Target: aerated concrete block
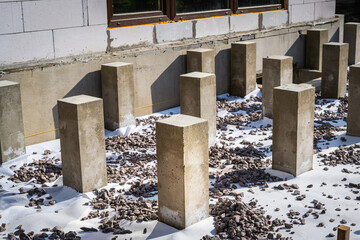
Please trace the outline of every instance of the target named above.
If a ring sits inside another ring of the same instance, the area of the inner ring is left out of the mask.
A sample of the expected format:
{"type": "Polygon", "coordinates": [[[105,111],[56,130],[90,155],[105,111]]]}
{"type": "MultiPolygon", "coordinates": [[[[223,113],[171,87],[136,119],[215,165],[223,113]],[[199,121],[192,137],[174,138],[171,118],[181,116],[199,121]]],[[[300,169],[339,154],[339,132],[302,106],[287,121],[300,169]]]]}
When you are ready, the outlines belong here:
{"type": "Polygon", "coordinates": [[[101,70],[102,94],[104,106],[104,111],[105,125],[106,129],[113,130],[117,129],[121,127],[126,127],[131,125],[135,125],[134,110],[134,83],[133,64],[120,62],[114,62],[116,63],[103,64],[101,70]]]}
{"type": "Polygon", "coordinates": [[[187,53],[187,73],[196,72],[215,73],[215,53],[213,49],[194,49],[192,50],[188,50],[187,53]]]}
{"type": "Polygon", "coordinates": [[[273,152],[272,167],[273,169],[283,171],[291,174],[297,176],[312,169],[313,163],[313,141],[314,119],[315,88],[309,85],[301,84],[290,84],[274,88],[273,131],[273,152]]]}
{"type": "Polygon", "coordinates": [[[326,29],[311,29],[307,31],[306,44],[305,64],[306,68],[314,70],[318,70],[321,71],[322,63],[322,55],[323,57],[322,50],[323,50],[322,46],[323,44],[328,42],[328,30],[326,29]]]}
{"type": "Polygon", "coordinates": [[[323,63],[322,72],[321,95],[322,98],[329,98],[336,99],[340,97],[344,97],[346,93],[347,74],[348,58],[348,53],[349,45],[346,43],[327,43],[323,45],[323,63]]]}
{"type": "Polygon", "coordinates": [[[231,95],[243,97],[256,89],[256,43],[252,42],[238,42],[236,43],[232,43],[231,48],[231,95]]]}
{"type": "Polygon", "coordinates": [[[348,109],[347,124],[347,134],[349,135],[356,136],[360,137],[360,104],[359,106],[360,100],[360,64],[356,65],[354,65],[350,67],[349,78],[348,109]]]}
{"type": "Polygon", "coordinates": [[[105,149],[105,139],[103,113],[103,103],[102,99],[85,95],[79,95],[73,97],[65,98],[58,101],[59,128],[60,134],[61,152],[63,175],[63,184],[70,187],[80,192],[88,192],[107,185],[107,175],[105,149]]]}
{"type": "Polygon", "coordinates": [[[344,26],[344,42],[349,44],[349,56],[348,60],[349,64],[355,64],[360,62],[360,23],[350,22],[351,23],[346,23],[344,26]]]}
{"type": "Polygon", "coordinates": [[[216,78],[214,74],[205,73],[199,72],[191,72],[193,73],[184,74],[180,76],[180,100],[181,114],[202,118],[207,120],[209,125],[209,146],[215,145],[216,141],[216,78]]]}
{"type": "Polygon", "coordinates": [[[25,147],[24,132],[22,110],[21,95],[20,88],[20,84],[10,81],[4,80],[0,82],[0,164],[4,163],[15,158],[25,154],[26,152],[25,147]]]}
{"type": "Polygon", "coordinates": [[[262,91],[263,117],[273,118],[273,91],[274,87],[283,86],[281,85],[291,84],[293,80],[293,58],[286,56],[271,56],[267,58],[263,58],[263,73],[262,84],[263,86],[262,91]]]}
{"type": "Polygon", "coordinates": [[[209,182],[208,161],[209,157],[208,152],[208,125],[206,120],[186,115],[179,115],[157,121],[156,126],[157,152],[158,186],[159,220],[178,229],[183,229],[208,217],[209,211],[209,182]]]}

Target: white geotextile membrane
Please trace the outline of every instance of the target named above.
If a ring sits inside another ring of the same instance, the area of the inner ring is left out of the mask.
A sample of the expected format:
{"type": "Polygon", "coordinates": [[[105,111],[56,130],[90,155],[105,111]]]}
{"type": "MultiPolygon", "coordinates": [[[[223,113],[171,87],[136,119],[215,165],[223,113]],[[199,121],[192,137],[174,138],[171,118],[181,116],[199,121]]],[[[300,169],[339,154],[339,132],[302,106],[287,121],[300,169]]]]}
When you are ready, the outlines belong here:
{"type": "MultiPolygon", "coordinates": [[[[349,223],[357,223],[351,227],[351,239],[360,239],[360,201],[355,200],[356,195],[344,186],[349,183],[360,183],[359,168],[355,165],[338,165],[334,167],[328,167],[328,171],[324,171],[324,166],[320,161],[319,154],[314,154],[314,161],[313,170],[305,173],[295,178],[288,174],[273,170],[269,167],[266,171],[273,175],[289,179],[281,182],[270,182],[264,192],[260,187],[252,187],[249,193],[249,187],[241,187],[237,185],[236,193],[244,193],[243,201],[248,202],[254,198],[258,200],[258,208],[262,207],[273,219],[277,217],[281,219],[289,220],[286,215],[290,209],[304,214],[315,198],[326,206],[327,212],[316,219],[312,216],[306,218],[306,225],[296,225],[291,229],[294,233],[280,231],[283,236],[289,236],[295,239],[336,239],[336,233],[333,228],[338,226],[343,219],[349,223]],[[297,184],[302,193],[307,197],[301,201],[296,201],[294,196],[286,191],[273,188],[281,183],[297,184]],[[335,237],[325,237],[330,233],[334,233],[335,237]],[[325,227],[316,227],[321,221],[325,227]],[[351,172],[350,174],[343,171],[344,167],[351,172]],[[350,196],[352,200],[346,200],[344,196],[350,196]],[[332,199],[328,198],[329,193],[334,197],[332,199]],[[329,222],[330,217],[336,221],[329,222]],[[311,184],[313,188],[306,188],[311,184]],[[336,183],[340,187],[333,187],[336,183]],[[277,207],[281,211],[274,211],[277,207]],[[341,207],[341,211],[334,210],[341,207]]],[[[20,224],[26,232],[33,231],[38,234],[43,228],[59,226],[66,232],[75,230],[82,239],[111,239],[115,236],[111,233],[105,234],[100,232],[84,232],[79,229],[83,227],[91,227],[98,228],[100,219],[96,218],[90,220],[80,221],[81,218],[86,216],[93,210],[91,206],[85,206],[95,195],[91,192],[82,194],[62,185],[62,177],[51,183],[46,184],[50,187],[45,187],[47,193],[43,197],[51,195],[56,204],[52,206],[43,206],[39,212],[35,207],[25,208],[31,197],[26,194],[19,194],[19,188],[23,187],[25,192],[35,185],[31,180],[25,183],[16,183],[6,180],[25,163],[30,163],[34,160],[42,159],[45,150],[51,150],[50,158],[61,158],[59,139],[30,146],[26,149],[28,155],[3,164],[0,168],[0,172],[2,189],[0,193],[0,223],[7,223],[6,231],[1,233],[0,236],[5,238],[9,232],[14,232],[20,224]],[[54,183],[58,187],[51,187],[54,183]]],[[[215,235],[214,219],[210,217],[184,230],[179,230],[157,221],[144,222],[140,223],[121,220],[122,227],[131,230],[132,234],[118,235],[118,239],[199,239],[206,235],[215,235]],[[145,234],[143,228],[147,229],[145,234]]],[[[221,145],[220,137],[224,132],[226,136],[235,137],[231,147],[244,147],[241,141],[262,142],[262,148],[269,148],[272,143],[272,139],[262,140],[272,135],[271,129],[263,134],[250,134],[250,131],[262,125],[272,124],[272,119],[261,119],[239,129],[232,125],[228,125],[226,130],[218,130],[217,134],[218,140],[217,144],[221,145]],[[242,136],[240,139],[235,136],[242,136]]],[[[323,149],[321,154],[332,152],[341,145],[349,146],[360,142],[360,138],[346,136],[346,122],[339,120],[329,122],[334,126],[342,128],[342,130],[337,132],[337,139],[330,141],[323,140],[318,146],[323,149]],[[340,139],[346,137],[346,142],[340,139]]],[[[148,126],[144,125],[137,127],[133,126],[112,132],[106,131],[106,136],[123,135],[127,136],[132,133],[147,130],[148,126]]],[[[320,113],[326,110],[336,111],[341,100],[329,100],[325,105],[316,105],[316,112],[320,113]]],[[[242,101],[251,100],[250,96],[261,96],[261,91],[257,89],[245,98],[238,98],[230,97],[226,94],[217,97],[230,101],[242,101]]],[[[139,118],[144,119],[150,116],[160,116],[166,114],[179,114],[180,107],[171,109],[139,118]]],[[[247,114],[243,111],[229,113],[225,110],[219,110],[218,117],[224,117],[230,114],[247,114]]],[[[105,188],[130,188],[128,184],[122,185],[111,183],[105,188]]],[[[107,151],[107,157],[113,156],[113,152],[107,151]]],[[[269,151],[264,160],[272,157],[269,151]]],[[[111,211],[110,216],[114,214],[114,209],[106,209],[111,211]]],[[[158,199],[156,195],[149,199],[158,199]]],[[[133,195],[128,198],[137,199],[133,195]]],[[[57,166],[62,166],[60,161],[57,166]]],[[[218,169],[210,169],[211,172],[218,169]]],[[[37,187],[42,187],[38,183],[37,187]]]]}

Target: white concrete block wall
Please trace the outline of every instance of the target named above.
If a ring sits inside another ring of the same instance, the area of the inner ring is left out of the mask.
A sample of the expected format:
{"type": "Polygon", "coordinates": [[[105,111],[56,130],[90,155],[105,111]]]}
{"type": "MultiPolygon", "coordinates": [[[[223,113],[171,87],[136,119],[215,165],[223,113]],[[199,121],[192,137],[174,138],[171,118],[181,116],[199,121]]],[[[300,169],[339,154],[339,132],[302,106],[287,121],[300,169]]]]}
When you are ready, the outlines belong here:
{"type": "Polygon", "coordinates": [[[315,19],[326,19],[335,17],[336,1],[330,1],[328,2],[321,2],[315,3],[315,19]]]}
{"type": "Polygon", "coordinates": [[[335,16],[336,1],[334,0],[288,0],[289,22],[290,24],[307,22],[310,21],[314,21],[324,19],[334,18],[335,16]]]}
{"type": "Polygon", "coordinates": [[[284,10],[280,11],[266,12],[262,13],[262,28],[268,28],[280,26],[287,25],[289,20],[289,15],[287,10],[284,10]]]}
{"type": "Polygon", "coordinates": [[[248,14],[236,15],[230,16],[230,31],[231,33],[236,32],[244,32],[259,29],[259,14],[257,13],[253,13],[255,14],[248,14]]]}
{"type": "Polygon", "coordinates": [[[53,39],[52,30],[42,31],[25,33],[4,35],[0,35],[0,66],[31,61],[45,60],[49,60],[54,59],[53,39]]]}
{"type": "Polygon", "coordinates": [[[70,28],[54,30],[54,38],[55,58],[59,58],[64,57],[71,56],[75,55],[88,54],[95,52],[105,52],[107,47],[107,42],[106,25],[97,25],[95,26],[90,26],[75,28],[70,28]],[[88,40],[91,39],[91,41],[88,40]]]}
{"type": "Polygon", "coordinates": [[[106,1],[104,0],[87,0],[88,2],[88,11],[89,25],[104,24],[108,23],[107,22],[107,8],[106,1]]]}
{"type": "Polygon", "coordinates": [[[119,28],[110,30],[110,46],[113,48],[117,48],[127,46],[142,45],[146,45],[153,44],[154,42],[154,25],[145,25],[143,26],[131,27],[119,28]]]}
{"type": "Polygon", "coordinates": [[[156,39],[157,43],[161,43],[180,40],[184,39],[188,39],[193,37],[193,21],[184,21],[186,22],[181,22],[166,24],[161,24],[155,25],[156,39]]]}
{"type": "Polygon", "coordinates": [[[0,3],[0,34],[23,32],[22,10],[21,3],[22,2],[6,2],[4,3],[0,3]]]}
{"type": "Polygon", "coordinates": [[[195,38],[208,37],[206,36],[218,35],[227,34],[230,32],[229,23],[229,17],[218,17],[214,18],[202,19],[196,20],[195,27],[195,38]]]}
{"type": "Polygon", "coordinates": [[[27,1],[22,3],[23,7],[24,25],[26,31],[32,31],[54,29],[72,27],[83,26],[83,15],[82,0],[55,0],[57,1],[51,0],[46,1],[42,0],[40,1],[27,1]]]}
{"type": "Polygon", "coordinates": [[[290,16],[290,23],[298,23],[310,21],[314,21],[315,19],[315,4],[313,3],[309,3],[307,4],[302,4],[289,6],[290,16]]]}
{"type": "Polygon", "coordinates": [[[0,69],[4,69],[4,65],[36,63],[46,60],[54,60],[58,58],[69,57],[84,54],[103,53],[110,48],[114,49],[135,46],[159,44],[186,39],[198,38],[277,27],[289,24],[295,24],[335,17],[335,0],[288,0],[288,10],[227,16],[164,24],[139,26],[111,29],[107,29],[107,13],[106,0],[0,0],[0,69]]]}

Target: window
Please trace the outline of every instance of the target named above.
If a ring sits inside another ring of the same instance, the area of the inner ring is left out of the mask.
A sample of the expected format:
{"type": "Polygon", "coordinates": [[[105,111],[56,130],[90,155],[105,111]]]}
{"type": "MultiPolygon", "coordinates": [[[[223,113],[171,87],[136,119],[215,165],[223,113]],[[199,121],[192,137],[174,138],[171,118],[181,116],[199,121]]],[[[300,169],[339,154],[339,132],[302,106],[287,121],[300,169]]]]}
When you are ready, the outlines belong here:
{"type": "Polygon", "coordinates": [[[275,10],[283,8],[283,0],[107,0],[108,8],[108,15],[109,19],[108,23],[109,27],[117,27],[150,23],[154,23],[170,21],[177,21],[208,17],[234,14],[252,12],[275,10]]]}
{"type": "Polygon", "coordinates": [[[108,23],[109,27],[118,27],[123,26],[136,25],[148,23],[152,23],[168,21],[170,20],[169,16],[166,14],[170,12],[169,5],[170,0],[107,0],[108,10],[108,23]]]}

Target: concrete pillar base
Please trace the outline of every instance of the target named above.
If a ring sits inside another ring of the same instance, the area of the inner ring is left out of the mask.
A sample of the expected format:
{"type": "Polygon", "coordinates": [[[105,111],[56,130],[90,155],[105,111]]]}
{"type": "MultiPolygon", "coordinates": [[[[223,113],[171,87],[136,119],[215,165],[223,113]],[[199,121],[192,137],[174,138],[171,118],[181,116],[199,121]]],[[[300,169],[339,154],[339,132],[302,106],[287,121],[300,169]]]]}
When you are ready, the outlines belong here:
{"type": "Polygon", "coordinates": [[[349,45],[346,43],[327,43],[323,45],[323,63],[322,72],[321,95],[322,98],[329,98],[336,99],[340,97],[344,97],[346,93],[347,74],[348,60],[348,51],[349,45]]]}
{"type": "Polygon", "coordinates": [[[202,118],[207,120],[209,125],[209,146],[215,145],[216,141],[216,78],[214,74],[205,73],[199,72],[194,72],[186,74],[180,76],[180,100],[181,114],[202,118]]]}
{"type": "Polygon", "coordinates": [[[256,89],[256,43],[252,42],[238,42],[236,43],[232,43],[231,48],[231,95],[242,97],[244,97],[256,89]]]}
{"type": "Polygon", "coordinates": [[[348,43],[349,45],[349,53],[348,62],[350,65],[359,63],[360,61],[360,23],[353,22],[349,22],[344,25],[344,43],[348,43]]]}
{"type": "Polygon", "coordinates": [[[4,80],[0,82],[0,148],[0,164],[1,164],[25,154],[26,153],[25,146],[24,129],[23,122],[22,107],[20,87],[19,83],[4,80]]]}
{"type": "Polygon", "coordinates": [[[349,81],[348,107],[347,126],[347,135],[357,136],[360,137],[360,105],[359,107],[360,99],[360,64],[356,65],[350,66],[349,81]]]}
{"type": "Polygon", "coordinates": [[[263,86],[262,92],[263,112],[263,117],[273,118],[273,88],[276,87],[292,83],[293,79],[293,58],[286,56],[271,56],[267,58],[263,58],[263,78],[262,82],[263,86]]]}
{"type": "Polygon", "coordinates": [[[131,125],[135,125],[134,110],[134,87],[133,64],[120,62],[114,62],[116,63],[103,64],[101,68],[102,96],[103,96],[105,125],[106,129],[113,130],[123,127],[126,127],[131,125]]]}
{"type": "Polygon", "coordinates": [[[187,72],[189,73],[194,72],[198,72],[211,73],[215,74],[215,51],[212,49],[193,49],[187,51],[187,72]]]}
{"type": "Polygon", "coordinates": [[[209,171],[208,160],[209,160],[207,143],[208,139],[208,125],[206,120],[186,115],[178,115],[169,118],[157,121],[156,126],[157,152],[158,176],[158,184],[159,220],[178,229],[183,229],[208,217],[209,213],[209,171]]]}
{"type": "Polygon", "coordinates": [[[107,185],[107,175],[105,149],[105,139],[103,113],[103,104],[102,99],[84,95],[81,95],[58,100],[59,125],[63,176],[63,184],[70,187],[80,192],[88,192],[107,185]]]}
{"type": "Polygon", "coordinates": [[[324,29],[311,29],[307,31],[305,57],[305,67],[309,69],[317,70],[321,71],[322,69],[322,58],[323,54],[322,53],[322,46],[323,44],[328,42],[329,37],[328,36],[328,30],[324,29]]]}
{"type": "Polygon", "coordinates": [[[274,107],[273,111],[274,115],[273,124],[273,152],[272,167],[273,169],[283,171],[291,174],[297,176],[312,169],[313,163],[313,141],[314,119],[315,88],[311,86],[303,84],[290,84],[274,88],[274,107]]]}

